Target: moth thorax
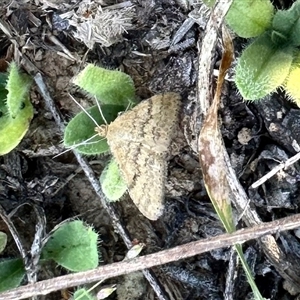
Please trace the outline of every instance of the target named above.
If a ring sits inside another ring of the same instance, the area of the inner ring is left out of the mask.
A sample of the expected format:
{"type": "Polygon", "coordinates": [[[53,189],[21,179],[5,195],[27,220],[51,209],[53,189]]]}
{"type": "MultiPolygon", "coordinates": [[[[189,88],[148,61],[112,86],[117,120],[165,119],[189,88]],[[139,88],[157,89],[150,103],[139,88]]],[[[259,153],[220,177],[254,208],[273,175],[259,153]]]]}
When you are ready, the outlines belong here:
{"type": "Polygon", "coordinates": [[[102,137],[106,137],[108,129],[108,125],[104,124],[96,127],[95,128],[95,132],[99,134],[98,135],[102,137]]]}

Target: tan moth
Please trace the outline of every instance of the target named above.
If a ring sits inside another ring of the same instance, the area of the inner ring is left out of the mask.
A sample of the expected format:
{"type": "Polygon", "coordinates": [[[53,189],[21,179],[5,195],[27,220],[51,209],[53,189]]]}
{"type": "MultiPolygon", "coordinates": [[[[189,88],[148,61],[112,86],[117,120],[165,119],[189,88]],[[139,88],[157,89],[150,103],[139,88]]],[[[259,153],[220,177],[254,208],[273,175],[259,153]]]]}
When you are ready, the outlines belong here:
{"type": "Polygon", "coordinates": [[[135,204],[142,214],[151,220],[156,220],[162,215],[164,207],[165,189],[165,184],[167,169],[167,158],[170,151],[170,146],[171,142],[174,137],[177,126],[181,100],[180,96],[175,93],[164,93],[166,94],[157,95],[141,102],[132,109],[121,114],[112,122],[106,125],[96,126],[95,131],[102,137],[106,138],[112,154],[117,163],[128,189],[129,194],[135,204]]]}

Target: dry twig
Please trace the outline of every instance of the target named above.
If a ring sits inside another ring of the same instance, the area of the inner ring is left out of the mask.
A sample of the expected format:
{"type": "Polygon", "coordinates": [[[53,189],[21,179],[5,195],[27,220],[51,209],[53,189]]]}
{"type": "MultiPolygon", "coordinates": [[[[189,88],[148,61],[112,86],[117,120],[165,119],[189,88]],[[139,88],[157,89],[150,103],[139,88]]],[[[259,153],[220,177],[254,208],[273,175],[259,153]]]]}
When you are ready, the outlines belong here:
{"type": "Polygon", "coordinates": [[[288,167],[296,162],[300,159],[300,152],[290,158],[284,162],[282,162],[261,178],[252,184],[251,187],[253,189],[258,187],[261,185],[277,173],[282,170],[288,167]]]}
{"type": "Polygon", "coordinates": [[[157,266],[187,258],[216,249],[231,246],[237,244],[241,244],[249,240],[272,234],[276,234],[282,231],[294,229],[300,226],[300,213],[292,216],[267,223],[265,223],[249,228],[239,230],[231,234],[225,234],[193,242],[148,255],[103,266],[93,270],[62,276],[28,285],[17,288],[0,294],[0,300],[12,300],[23,299],[38,295],[45,295],[51,292],[76,286],[106,279],[157,266]]]}

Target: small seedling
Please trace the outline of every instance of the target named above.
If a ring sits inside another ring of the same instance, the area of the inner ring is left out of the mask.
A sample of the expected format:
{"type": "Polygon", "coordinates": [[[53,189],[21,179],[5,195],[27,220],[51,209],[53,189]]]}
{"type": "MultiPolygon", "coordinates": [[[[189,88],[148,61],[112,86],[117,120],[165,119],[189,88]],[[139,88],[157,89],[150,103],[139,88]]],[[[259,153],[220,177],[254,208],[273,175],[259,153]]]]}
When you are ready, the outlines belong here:
{"type": "MultiPolygon", "coordinates": [[[[275,10],[270,0],[234,0],[232,5],[226,17],[226,21],[234,32],[241,37],[247,38],[252,37],[256,38],[246,47],[238,61],[236,68],[235,82],[240,93],[247,100],[258,100],[273,92],[279,87],[283,87],[291,99],[300,107],[300,88],[297,83],[300,67],[299,58],[300,52],[298,48],[300,45],[300,0],[295,1],[291,7],[287,10],[275,10]]],[[[212,0],[207,0],[206,3],[210,6],[216,1],[212,0]]]]}
{"type": "Polygon", "coordinates": [[[0,155],[7,154],[17,146],[28,130],[30,122],[33,117],[33,108],[29,98],[29,91],[31,83],[30,77],[20,72],[15,62],[10,63],[8,74],[0,74],[0,155]]]}

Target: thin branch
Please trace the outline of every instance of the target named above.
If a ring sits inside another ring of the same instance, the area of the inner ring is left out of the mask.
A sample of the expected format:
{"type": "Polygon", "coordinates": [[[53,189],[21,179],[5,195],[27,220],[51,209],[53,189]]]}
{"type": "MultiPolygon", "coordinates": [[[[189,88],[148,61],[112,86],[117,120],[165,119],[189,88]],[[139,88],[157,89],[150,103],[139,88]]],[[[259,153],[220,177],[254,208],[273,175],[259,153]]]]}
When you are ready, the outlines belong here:
{"type": "Polygon", "coordinates": [[[283,169],[287,168],[288,167],[296,162],[300,159],[300,152],[297,153],[297,154],[288,159],[284,162],[281,163],[275,167],[269,172],[251,185],[250,188],[257,188],[277,173],[283,169]]]}
{"type": "Polygon", "coordinates": [[[300,226],[300,213],[292,216],[266,223],[261,224],[253,227],[239,230],[231,234],[224,234],[209,238],[204,239],[179,246],[152,254],[135,258],[131,260],[124,260],[124,261],[103,266],[93,270],[62,276],[23,286],[0,294],[0,300],[12,300],[23,299],[38,295],[45,295],[51,292],[76,286],[106,279],[153,267],[188,258],[206,252],[220,248],[231,246],[237,244],[241,244],[249,240],[260,238],[267,235],[274,234],[284,231],[294,229],[300,226]]]}

